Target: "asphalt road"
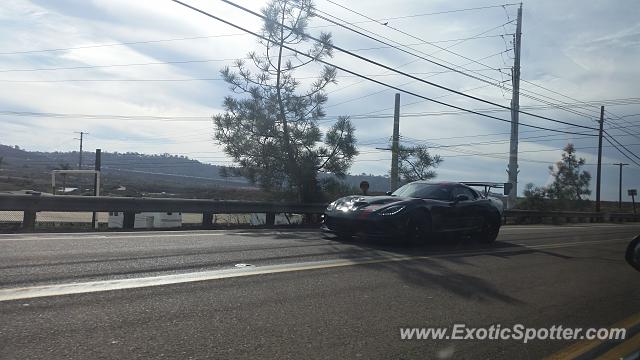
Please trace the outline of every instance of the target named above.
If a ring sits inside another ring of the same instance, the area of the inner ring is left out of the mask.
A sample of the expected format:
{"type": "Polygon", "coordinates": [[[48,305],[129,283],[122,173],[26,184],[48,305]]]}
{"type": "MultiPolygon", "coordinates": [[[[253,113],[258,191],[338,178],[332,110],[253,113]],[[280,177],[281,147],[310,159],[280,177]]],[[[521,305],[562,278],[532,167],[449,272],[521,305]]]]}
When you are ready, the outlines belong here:
{"type": "Polygon", "coordinates": [[[504,227],[496,243],[487,247],[462,239],[446,239],[438,243],[410,249],[386,245],[338,242],[315,231],[218,231],[0,235],[0,357],[4,359],[125,359],[164,358],[172,359],[235,358],[360,358],[369,359],[450,358],[535,359],[551,355],[572,345],[575,341],[535,340],[525,344],[515,340],[400,340],[400,327],[450,327],[459,322],[471,327],[524,325],[528,327],[609,327],[640,312],[640,274],[624,262],[624,250],[629,241],[640,233],[640,225],[598,225],[504,227]]]}

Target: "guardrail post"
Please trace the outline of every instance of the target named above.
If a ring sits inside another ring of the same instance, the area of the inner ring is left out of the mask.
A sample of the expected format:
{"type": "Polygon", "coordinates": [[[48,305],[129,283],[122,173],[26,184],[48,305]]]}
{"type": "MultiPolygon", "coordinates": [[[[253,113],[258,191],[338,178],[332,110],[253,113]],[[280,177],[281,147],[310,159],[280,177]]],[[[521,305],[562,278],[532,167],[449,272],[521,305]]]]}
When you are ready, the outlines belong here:
{"type": "Polygon", "coordinates": [[[123,219],[123,229],[134,229],[135,221],[135,212],[131,211],[127,211],[123,212],[123,214],[124,218],[123,219]]]}
{"type": "Polygon", "coordinates": [[[266,213],[265,223],[267,226],[271,226],[275,225],[275,213],[274,213],[268,212],[270,213],[266,213]]]}
{"type": "Polygon", "coordinates": [[[213,218],[214,214],[210,212],[206,212],[202,214],[202,227],[205,228],[211,227],[213,224],[213,218]]]}
{"type": "Polygon", "coordinates": [[[23,230],[30,231],[35,231],[36,215],[37,213],[34,211],[24,211],[23,217],[22,228],[23,230]]]}

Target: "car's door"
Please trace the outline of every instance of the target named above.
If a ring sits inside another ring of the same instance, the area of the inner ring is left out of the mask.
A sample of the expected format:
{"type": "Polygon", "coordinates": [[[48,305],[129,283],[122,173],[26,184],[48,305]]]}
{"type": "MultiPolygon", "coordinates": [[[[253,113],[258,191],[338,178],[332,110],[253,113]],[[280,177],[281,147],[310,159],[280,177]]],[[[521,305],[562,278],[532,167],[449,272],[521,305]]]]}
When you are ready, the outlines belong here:
{"type": "Polygon", "coordinates": [[[452,209],[453,221],[455,221],[455,229],[460,230],[468,230],[477,228],[479,220],[479,210],[477,202],[477,193],[466,187],[461,185],[456,185],[452,190],[452,209]],[[461,196],[465,196],[465,200],[459,200],[461,196]]]}
{"type": "Polygon", "coordinates": [[[432,225],[433,231],[440,232],[452,230],[452,220],[454,216],[452,213],[453,210],[451,198],[451,186],[447,184],[443,185],[431,185],[427,192],[419,195],[417,197],[425,199],[431,215],[432,225]]]}

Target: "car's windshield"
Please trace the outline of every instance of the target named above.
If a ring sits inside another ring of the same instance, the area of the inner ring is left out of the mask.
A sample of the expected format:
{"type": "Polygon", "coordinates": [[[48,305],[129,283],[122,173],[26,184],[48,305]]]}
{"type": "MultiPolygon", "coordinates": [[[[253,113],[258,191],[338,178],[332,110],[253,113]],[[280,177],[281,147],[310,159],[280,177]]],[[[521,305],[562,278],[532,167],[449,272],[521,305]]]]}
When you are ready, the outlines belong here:
{"type": "Polygon", "coordinates": [[[440,185],[433,184],[415,183],[411,183],[403,186],[392,193],[393,196],[408,197],[442,200],[450,200],[450,188],[440,185]]]}

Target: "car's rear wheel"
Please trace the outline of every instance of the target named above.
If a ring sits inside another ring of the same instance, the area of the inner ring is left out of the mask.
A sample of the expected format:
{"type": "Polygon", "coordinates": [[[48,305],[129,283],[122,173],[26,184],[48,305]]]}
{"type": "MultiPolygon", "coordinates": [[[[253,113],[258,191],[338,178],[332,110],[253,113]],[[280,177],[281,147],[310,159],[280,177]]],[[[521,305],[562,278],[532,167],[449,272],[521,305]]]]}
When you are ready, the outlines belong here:
{"type": "Polygon", "coordinates": [[[487,218],[484,222],[483,226],[480,232],[475,236],[476,240],[482,243],[488,244],[494,242],[498,236],[501,225],[500,221],[498,220],[487,218]]]}

